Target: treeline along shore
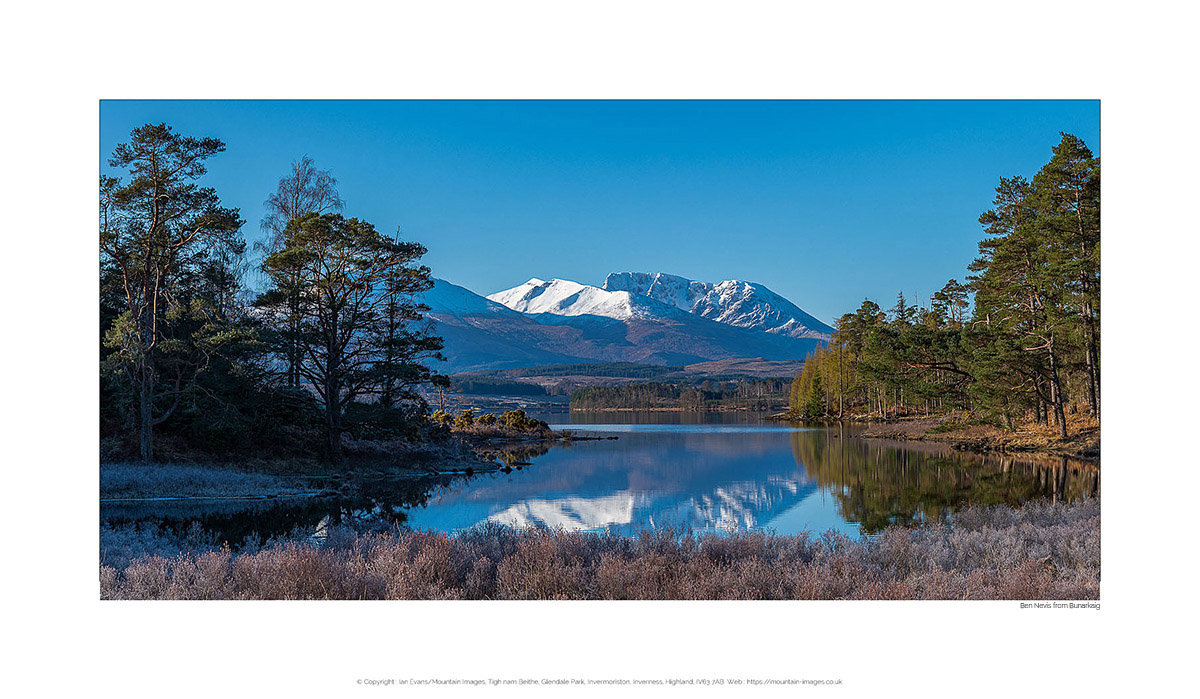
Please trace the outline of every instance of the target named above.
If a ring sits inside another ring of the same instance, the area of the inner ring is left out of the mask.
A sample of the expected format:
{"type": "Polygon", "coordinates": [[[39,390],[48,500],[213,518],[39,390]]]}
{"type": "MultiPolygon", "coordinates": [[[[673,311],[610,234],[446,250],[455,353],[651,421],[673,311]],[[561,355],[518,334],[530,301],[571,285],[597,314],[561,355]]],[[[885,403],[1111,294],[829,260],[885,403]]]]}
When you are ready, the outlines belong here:
{"type": "Polygon", "coordinates": [[[882,419],[961,412],[968,417],[1012,431],[1030,424],[1051,428],[1060,440],[1070,440],[1072,429],[1098,428],[1100,412],[1100,162],[1080,139],[1064,133],[1051,158],[1030,181],[1020,176],[1001,178],[992,207],[979,217],[986,236],[979,244],[979,257],[970,264],[965,284],[951,279],[923,305],[910,303],[902,294],[887,312],[869,298],[854,312],[839,317],[830,343],[809,356],[792,384],[788,416],[800,419],[842,419],[853,416],[882,419]]]}

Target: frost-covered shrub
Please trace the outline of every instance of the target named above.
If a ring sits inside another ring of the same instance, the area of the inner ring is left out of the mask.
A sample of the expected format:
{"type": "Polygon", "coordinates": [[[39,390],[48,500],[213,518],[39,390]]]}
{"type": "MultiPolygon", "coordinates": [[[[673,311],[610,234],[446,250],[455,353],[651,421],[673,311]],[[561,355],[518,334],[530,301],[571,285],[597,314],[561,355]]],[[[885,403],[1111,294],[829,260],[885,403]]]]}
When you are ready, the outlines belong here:
{"type": "Polygon", "coordinates": [[[1096,599],[1100,592],[1100,515],[1097,501],[1071,504],[1032,503],[1020,509],[1000,507],[963,510],[949,522],[912,530],[894,527],[877,536],[855,540],[839,534],[779,536],[760,532],[722,536],[663,531],[645,532],[636,537],[533,529],[519,530],[488,523],[456,535],[396,529],[361,533],[333,527],[322,544],[312,540],[251,542],[234,554],[194,531],[182,537],[127,528],[102,531],[101,596],[106,599],[926,599],[1096,599]]]}

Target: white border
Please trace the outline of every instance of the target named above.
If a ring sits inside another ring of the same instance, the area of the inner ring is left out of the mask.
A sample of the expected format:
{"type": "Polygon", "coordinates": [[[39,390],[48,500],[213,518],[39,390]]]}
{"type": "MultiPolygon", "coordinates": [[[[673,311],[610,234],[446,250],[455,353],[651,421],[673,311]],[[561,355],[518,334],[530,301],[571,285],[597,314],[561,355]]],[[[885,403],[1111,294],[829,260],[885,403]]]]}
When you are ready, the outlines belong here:
{"type": "Polygon", "coordinates": [[[343,696],[357,690],[353,679],[380,675],[629,676],[805,674],[846,678],[845,687],[814,690],[855,696],[1046,695],[1059,691],[1164,694],[1184,666],[1186,644],[1169,644],[1164,621],[1191,615],[1189,563],[1195,522],[1181,520],[1177,494],[1194,492],[1189,444],[1192,341],[1170,329],[1192,325],[1188,267],[1195,251],[1194,38],[1173,3],[1147,2],[1118,14],[1092,3],[826,2],[626,2],[275,3],[219,0],[207,3],[118,2],[9,8],[13,40],[2,47],[6,74],[4,186],[7,220],[5,365],[14,384],[6,393],[10,505],[5,589],[12,674],[0,682],[29,692],[73,695],[97,689],[125,694],[343,696]],[[142,603],[99,603],[96,598],[95,252],[93,240],[98,98],[607,97],[638,98],[1101,98],[1105,171],[1105,502],[1103,610],[1067,613],[1018,611],[1016,603],[142,603]]]}

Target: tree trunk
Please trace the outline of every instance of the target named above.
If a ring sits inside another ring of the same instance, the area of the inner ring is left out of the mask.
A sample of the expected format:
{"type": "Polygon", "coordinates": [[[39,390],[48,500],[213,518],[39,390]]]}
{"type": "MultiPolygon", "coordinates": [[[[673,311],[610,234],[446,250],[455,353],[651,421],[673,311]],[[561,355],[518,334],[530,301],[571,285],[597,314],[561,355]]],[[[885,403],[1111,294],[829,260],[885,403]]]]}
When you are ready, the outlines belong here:
{"type": "Polygon", "coordinates": [[[341,463],[343,458],[341,434],[342,432],[340,411],[336,399],[327,401],[326,406],[326,416],[329,445],[329,454],[330,462],[336,465],[341,463]]]}
{"type": "Polygon", "coordinates": [[[142,461],[149,462],[153,459],[153,392],[154,388],[153,373],[149,368],[144,368],[141,373],[141,388],[139,398],[139,415],[140,423],[139,438],[140,456],[142,461]]]}
{"type": "Polygon", "coordinates": [[[1051,376],[1051,391],[1052,405],[1057,423],[1060,438],[1066,441],[1067,437],[1066,421],[1063,404],[1064,400],[1061,381],[1055,355],[1052,348],[1048,350],[1049,364],[1051,376]]]}
{"type": "Polygon", "coordinates": [[[1090,303],[1086,308],[1089,315],[1088,329],[1089,335],[1086,345],[1086,366],[1088,382],[1088,390],[1089,406],[1092,416],[1099,420],[1100,416],[1099,368],[1098,353],[1098,342],[1094,319],[1090,318],[1090,303]]]}
{"type": "MultiPolygon", "coordinates": [[[[1089,406],[1092,416],[1099,420],[1100,409],[1099,400],[1099,363],[1098,358],[1099,342],[1097,328],[1097,319],[1091,303],[1088,299],[1091,291],[1091,281],[1086,272],[1081,271],[1079,279],[1083,298],[1082,308],[1087,328],[1086,351],[1086,366],[1089,406]]],[[[1075,190],[1075,205],[1078,239],[1080,243],[1080,258],[1087,259],[1091,253],[1086,244],[1087,237],[1083,217],[1083,209],[1078,186],[1075,190]]]]}
{"type": "Polygon", "coordinates": [[[299,294],[294,290],[298,282],[293,284],[293,288],[290,294],[289,302],[290,322],[290,332],[291,336],[288,341],[288,358],[289,362],[287,384],[294,388],[298,388],[300,383],[299,368],[301,351],[299,326],[300,322],[299,294]]]}

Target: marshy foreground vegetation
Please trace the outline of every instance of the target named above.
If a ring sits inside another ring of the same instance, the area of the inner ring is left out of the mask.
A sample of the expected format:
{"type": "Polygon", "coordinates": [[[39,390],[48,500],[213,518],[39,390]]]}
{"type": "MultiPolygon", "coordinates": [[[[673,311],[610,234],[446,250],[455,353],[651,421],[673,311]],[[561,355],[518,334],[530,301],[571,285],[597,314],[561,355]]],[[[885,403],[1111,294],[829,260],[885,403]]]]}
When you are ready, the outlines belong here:
{"type": "Polygon", "coordinates": [[[895,526],[872,538],[852,539],[837,534],[778,536],[761,532],[698,536],[669,531],[645,532],[637,537],[484,526],[456,535],[399,529],[362,533],[333,528],[323,541],[295,541],[247,547],[237,553],[203,540],[199,533],[164,546],[180,553],[122,559],[121,543],[138,534],[131,530],[102,532],[101,596],[105,599],[647,599],[674,600],[739,599],[1099,599],[1100,572],[1100,505],[1094,499],[1071,503],[1030,503],[1021,508],[968,508],[955,514],[953,523],[913,529],[895,526]]]}

